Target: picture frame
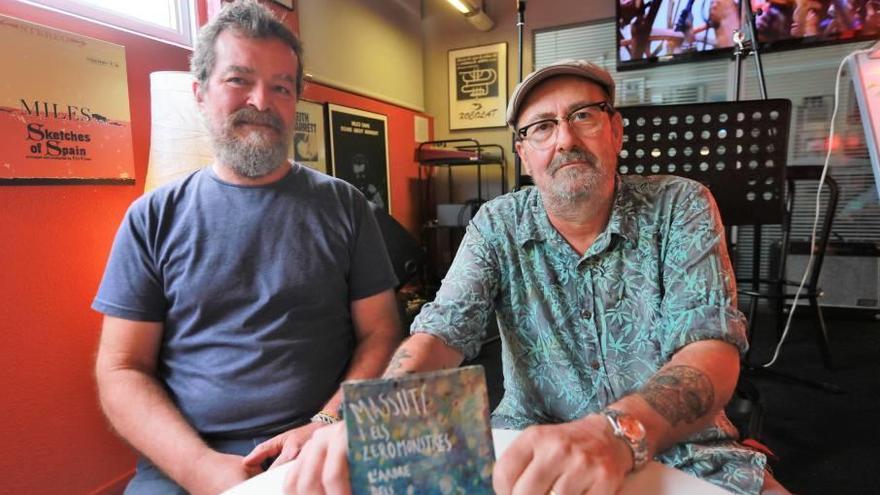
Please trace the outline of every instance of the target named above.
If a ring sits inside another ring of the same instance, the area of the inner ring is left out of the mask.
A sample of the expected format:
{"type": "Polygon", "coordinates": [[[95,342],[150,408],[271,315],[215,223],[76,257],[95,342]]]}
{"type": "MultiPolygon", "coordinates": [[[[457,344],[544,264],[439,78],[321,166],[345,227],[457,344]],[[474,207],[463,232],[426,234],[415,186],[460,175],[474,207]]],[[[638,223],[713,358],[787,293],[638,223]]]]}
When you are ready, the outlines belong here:
{"type": "Polygon", "coordinates": [[[323,103],[314,102],[307,100],[298,100],[296,110],[296,121],[293,139],[293,159],[298,163],[326,174],[329,174],[327,163],[327,157],[325,107],[323,103]]]}
{"type": "Polygon", "coordinates": [[[507,42],[502,42],[488,45],[450,50],[448,54],[449,114],[449,130],[459,130],[481,128],[504,127],[507,102],[507,42]]]}
{"type": "Polygon", "coordinates": [[[359,189],[371,203],[391,214],[391,202],[389,182],[389,169],[387,127],[387,116],[336,104],[327,103],[328,112],[330,147],[330,160],[333,171],[333,175],[350,183],[359,189]]]}

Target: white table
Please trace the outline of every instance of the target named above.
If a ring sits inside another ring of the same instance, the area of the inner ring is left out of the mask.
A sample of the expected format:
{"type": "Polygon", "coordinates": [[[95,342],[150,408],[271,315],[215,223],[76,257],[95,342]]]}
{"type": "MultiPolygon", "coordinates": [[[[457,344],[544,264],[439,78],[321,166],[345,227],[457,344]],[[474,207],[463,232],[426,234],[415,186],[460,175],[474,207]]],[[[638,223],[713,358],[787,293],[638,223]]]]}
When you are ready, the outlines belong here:
{"type": "MultiPolygon", "coordinates": [[[[619,495],[729,495],[729,492],[707,482],[652,460],[639,471],[628,476],[619,495]]],[[[272,469],[230,489],[223,495],[281,495],[283,482],[286,474],[295,461],[272,469]]],[[[496,459],[520,432],[510,430],[492,430],[496,459]]]]}

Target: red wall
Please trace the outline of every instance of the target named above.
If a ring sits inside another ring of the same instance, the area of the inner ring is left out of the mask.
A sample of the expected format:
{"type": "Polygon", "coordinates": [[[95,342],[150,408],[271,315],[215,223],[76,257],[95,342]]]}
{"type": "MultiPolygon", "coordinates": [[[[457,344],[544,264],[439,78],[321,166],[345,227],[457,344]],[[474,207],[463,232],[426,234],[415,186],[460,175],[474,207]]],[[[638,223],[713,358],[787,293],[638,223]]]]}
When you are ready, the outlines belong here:
{"type": "MultiPolygon", "coordinates": [[[[148,158],[150,117],[149,73],[158,70],[187,70],[189,51],[13,1],[0,1],[0,13],[125,46],[136,174],[135,186],[82,185],[76,186],[0,186],[0,259],[4,263],[0,277],[0,370],[0,395],[3,399],[0,426],[0,492],[38,494],[115,492],[132,472],[135,456],[109,429],[98,408],[92,371],[101,317],[90,308],[117,227],[128,205],[142,193],[148,158]]],[[[307,86],[304,97],[314,101],[328,101],[386,115],[388,119],[391,200],[394,216],[414,234],[418,232],[416,190],[417,164],[414,160],[414,111],[314,84],[307,86]]],[[[296,15],[289,15],[287,22],[296,28],[296,15]]]]}
{"type": "MultiPolygon", "coordinates": [[[[96,492],[131,472],[135,456],[110,432],[98,408],[92,370],[101,317],[88,308],[101,277],[114,233],[128,205],[142,192],[148,157],[150,117],[149,72],[157,70],[186,70],[189,51],[13,1],[0,1],[0,13],[122,45],[126,47],[126,58],[137,185],[0,186],[0,259],[3,265],[0,275],[0,370],[0,396],[3,402],[0,431],[0,493],[75,494],[96,492]]],[[[0,47],[4,50],[27,47],[0,47]]]]}

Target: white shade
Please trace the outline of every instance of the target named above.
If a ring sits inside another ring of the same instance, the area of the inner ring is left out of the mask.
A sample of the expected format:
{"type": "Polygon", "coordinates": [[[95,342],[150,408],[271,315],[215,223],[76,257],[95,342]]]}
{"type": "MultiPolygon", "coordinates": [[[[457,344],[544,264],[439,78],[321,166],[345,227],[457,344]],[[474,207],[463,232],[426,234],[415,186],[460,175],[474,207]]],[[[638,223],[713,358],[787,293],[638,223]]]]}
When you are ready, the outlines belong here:
{"type": "Polygon", "coordinates": [[[151,136],[149,160],[145,188],[146,192],[183,176],[210,163],[213,159],[209,136],[205,128],[192,91],[193,78],[189,72],[162,71],[150,73],[151,91],[151,136]]]}

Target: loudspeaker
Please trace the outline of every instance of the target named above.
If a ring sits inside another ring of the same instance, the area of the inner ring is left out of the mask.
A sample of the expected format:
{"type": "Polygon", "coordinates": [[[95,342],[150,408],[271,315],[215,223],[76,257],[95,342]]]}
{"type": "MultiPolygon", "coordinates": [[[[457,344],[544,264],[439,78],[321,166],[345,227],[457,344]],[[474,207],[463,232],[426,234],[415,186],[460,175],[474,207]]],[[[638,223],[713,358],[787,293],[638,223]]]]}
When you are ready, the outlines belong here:
{"type": "Polygon", "coordinates": [[[415,275],[420,272],[424,262],[424,254],[418,241],[410,235],[408,231],[382,208],[370,203],[373,212],[384,240],[391,263],[399,284],[396,289],[404,285],[415,275]]]}
{"type": "MultiPolygon", "coordinates": [[[[859,308],[880,310],[880,259],[877,255],[877,247],[869,243],[831,243],[826,252],[819,279],[819,286],[824,294],[819,300],[819,304],[824,307],[859,308]]],[[[804,272],[808,259],[809,243],[794,242],[786,266],[786,279],[799,283],[804,272]]],[[[801,299],[798,304],[809,303],[801,299]]]]}

